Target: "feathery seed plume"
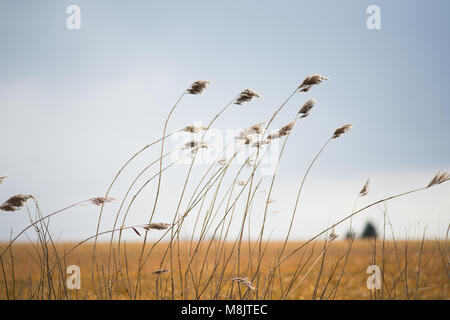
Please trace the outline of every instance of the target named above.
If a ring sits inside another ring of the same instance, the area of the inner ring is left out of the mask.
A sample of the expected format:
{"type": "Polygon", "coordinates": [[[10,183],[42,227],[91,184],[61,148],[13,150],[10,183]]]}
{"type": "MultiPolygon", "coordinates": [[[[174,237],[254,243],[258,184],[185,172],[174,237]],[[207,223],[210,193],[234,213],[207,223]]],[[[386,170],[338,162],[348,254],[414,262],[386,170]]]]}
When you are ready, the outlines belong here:
{"type": "Polygon", "coordinates": [[[189,94],[199,94],[203,92],[208,84],[212,83],[211,82],[206,80],[200,80],[193,83],[190,88],[186,89],[189,94]]]}
{"type": "Polygon", "coordinates": [[[104,203],[111,202],[117,199],[113,198],[114,197],[95,197],[90,199],[89,198],[89,202],[94,205],[100,206],[104,204],[104,203]]]}
{"type": "Polygon", "coordinates": [[[295,122],[291,122],[287,124],[280,129],[279,132],[278,131],[280,137],[283,136],[284,136],[290,133],[290,132],[293,128],[295,124],[295,122]]]}
{"type": "Polygon", "coordinates": [[[276,132],[271,134],[267,136],[268,141],[269,140],[272,140],[280,138],[279,131],[276,132]]]}
{"type": "Polygon", "coordinates": [[[313,86],[321,83],[325,80],[329,80],[327,78],[319,74],[315,74],[311,76],[308,76],[297,89],[301,92],[305,92],[309,91],[312,87],[313,86]]]}
{"type": "Polygon", "coordinates": [[[349,129],[353,127],[353,124],[347,124],[343,126],[336,129],[332,137],[334,139],[338,138],[339,137],[344,133],[348,131],[349,129]]]}
{"type": "Polygon", "coordinates": [[[450,180],[450,174],[447,172],[442,172],[441,174],[440,170],[432,179],[428,185],[427,184],[427,188],[428,188],[434,185],[440,184],[449,180],[450,180]]]}
{"type": "Polygon", "coordinates": [[[265,122],[261,122],[259,123],[258,123],[252,126],[247,129],[250,133],[261,134],[262,134],[264,130],[262,126],[264,123],[265,122]]]}
{"type": "Polygon", "coordinates": [[[0,210],[6,211],[13,212],[17,211],[26,204],[27,200],[32,199],[36,199],[33,195],[29,195],[19,194],[11,197],[1,205],[0,206],[0,210]]]}
{"type": "Polygon", "coordinates": [[[170,270],[166,269],[160,269],[155,271],[154,270],[153,274],[162,274],[170,272],[170,270]]]}
{"type": "Polygon", "coordinates": [[[237,140],[250,140],[253,138],[249,138],[253,135],[256,134],[262,134],[264,130],[262,127],[263,122],[256,124],[239,132],[239,134],[234,138],[237,140]]]}
{"type": "Polygon", "coordinates": [[[164,223],[152,223],[145,225],[143,228],[148,231],[149,230],[163,230],[168,229],[171,225],[172,224],[164,223]]]}
{"type": "Polygon", "coordinates": [[[329,236],[330,240],[333,241],[339,237],[339,236],[335,231],[333,228],[332,231],[329,236]]]}
{"type": "Polygon", "coordinates": [[[248,289],[253,290],[255,289],[250,281],[246,278],[245,278],[236,277],[231,279],[232,281],[237,282],[247,287],[248,289]]]}
{"type": "Polygon", "coordinates": [[[228,160],[224,157],[223,157],[217,160],[217,162],[218,164],[224,166],[222,165],[226,165],[227,161],[228,160]]]}
{"type": "Polygon", "coordinates": [[[254,147],[260,148],[261,147],[264,145],[269,144],[270,142],[269,140],[265,139],[266,140],[262,140],[254,142],[252,145],[254,147]]]}
{"type": "Polygon", "coordinates": [[[307,117],[309,114],[310,110],[314,107],[316,101],[313,97],[312,99],[308,100],[302,107],[299,111],[299,112],[297,113],[302,114],[301,118],[307,117]]]}
{"type": "Polygon", "coordinates": [[[183,148],[186,149],[194,148],[197,149],[203,148],[207,149],[210,147],[203,141],[198,141],[192,140],[194,141],[187,142],[184,146],[183,148]]]}
{"type": "Polygon", "coordinates": [[[249,89],[245,89],[247,90],[242,91],[237,99],[236,98],[235,104],[240,105],[245,102],[251,101],[254,97],[261,98],[261,96],[257,93],[249,89]]]}
{"type": "Polygon", "coordinates": [[[208,128],[204,126],[189,125],[181,130],[181,131],[193,133],[197,133],[199,132],[208,130],[208,128]]]}
{"type": "Polygon", "coordinates": [[[369,190],[369,188],[370,178],[368,179],[367,180],[365,184],[361,190],[359,194],[362,198],[362,196],[366,196],[368,194],[369,190]]]}

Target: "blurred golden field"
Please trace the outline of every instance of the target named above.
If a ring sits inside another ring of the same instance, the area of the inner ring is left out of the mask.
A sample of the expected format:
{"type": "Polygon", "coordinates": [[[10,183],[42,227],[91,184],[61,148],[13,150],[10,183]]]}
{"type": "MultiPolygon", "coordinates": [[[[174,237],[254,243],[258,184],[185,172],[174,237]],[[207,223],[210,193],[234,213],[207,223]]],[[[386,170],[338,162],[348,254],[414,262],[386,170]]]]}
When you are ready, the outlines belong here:
{"type": "MultiPolygon", "coordinates": [[[[92,274],[92,243],[83,244],[70,253],[57,263],[58,259],[76,243],[49,244],[47,254],[41,246],[21,243],[15,244],[10,252],[3,257],[3,275],[0,290],[0,299],[182,299],[448,299],[450,282],[446,241],[427,240],[421,241],[355,240],[347,257],[349,241],[344,239],[332,241],[320,241],[309,244],[291,256],[277,268],[272,277],[267,278],[284,243],[272,241],[263,245],[263,259],[258,265],[258,243],[248,242],[242,245],[239,275],[237,271],[237,253],[231,242],[223,245],[212,240],[181,242],[173,247],[172,264],[168,253],[164,263],[160,263],[169,243],[160,243],[155,245],[141,272],[141,278],[136,291],[137,265],[142,247],[141,243],[125,244],[120,262],[112,257],[108,257],[109,243],[98,243],[95,260],[96,274],[92,274]],[[65,272],[68,265],[79,265],[81,272],[81,290],[67,290],[65,283],[69,275],[65,272]],[[378,265],[383,275],[382,288],[369,290],[366,283],[370,275],[365,271],[369,265],[378,265]],[[235,277],[247,278],[252,284],[253,290],[231,279],[235,277]],[[161,274],[153,273],[161,269],[172,270],[161,274]],[[111,261],[109,271],[107,261],[111,261]],[[51,269],[54,262],[57,266],[51,269]]],[[[302,242],[289,242],[284,252],[288,253],[300,246],[302,242]]],[[[148,253],[153,244],[148,243],[144,255],[148,253]]],[[[117,253],[117,247],[112,251],[117,253]]]]}

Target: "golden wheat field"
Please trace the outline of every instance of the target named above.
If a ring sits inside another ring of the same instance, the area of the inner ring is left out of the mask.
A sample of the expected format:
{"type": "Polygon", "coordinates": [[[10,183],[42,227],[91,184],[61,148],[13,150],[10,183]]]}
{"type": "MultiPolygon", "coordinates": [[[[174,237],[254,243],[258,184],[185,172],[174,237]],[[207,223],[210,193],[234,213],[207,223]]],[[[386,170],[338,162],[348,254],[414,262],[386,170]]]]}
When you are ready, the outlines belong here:
{"type": "MultiPolygon", "coordinates": [[[[247,243],[242,247],[240,277],[252,280],[252,288],[233,280],[237,274],[236,253],[229,256],[234,243],[221,244],[215,241],[206,241],[202,243],[181,242],[175,249],[171,270],[170,259],[161,267],[160,262],[168,243],[161,243],[154,247],[153,253],[141,272],[140,283],[136,291],[137,268],[136,263],[140,255],[141,243],[129,243],[124,248],[125,258],[119,266],[117,262],[111,263],[110,278],[108,282],[108,244],[99,243],[96,256],[99,278],[92,279],[92,243],[82,245],[63,258],[61,265],[49,272],[57,258],[76,244],[61,243],[48,247],[48,262],[42,249],[30,244],[16,244],[10,253],[14,258],[14,266],[4,260],[4,273],[9,274],[8,281],[2,283],[0,289],[0,299],[235,299],[444,299],[448,299],[450,283],[444,250],[448,250],[443,241],[378,241],[368,240],[354,240],[350,252],[348,240],[327,242],[319,241],[308,245],[285,261],[271,278],[266,277],[284,243],[272,242],[264,246],[264,263],[258,267],[258,247],[256,242],[247,243]],[[80,266],[81,288],[77,290],[68,290],[66,285],[69,275],[65,272],[68,265],[80,266]],[[369,265],[379,265],[382,275],[382,285],[380,289],[368,289],[367,280],[371,275],[365,271],[369,265]],[[196,249],[197,253],[189,267],[190,258],[196,249]],[[45,260],[47,267],[40,268],[45,260]],[[158,274],[158,270],[167,271],[158,274]],[[261,275],[250,279],[255,274],[261,275]]],[[[289,242],[285,251],[290,252],[304,243],[298,242],[289,242]]]]}

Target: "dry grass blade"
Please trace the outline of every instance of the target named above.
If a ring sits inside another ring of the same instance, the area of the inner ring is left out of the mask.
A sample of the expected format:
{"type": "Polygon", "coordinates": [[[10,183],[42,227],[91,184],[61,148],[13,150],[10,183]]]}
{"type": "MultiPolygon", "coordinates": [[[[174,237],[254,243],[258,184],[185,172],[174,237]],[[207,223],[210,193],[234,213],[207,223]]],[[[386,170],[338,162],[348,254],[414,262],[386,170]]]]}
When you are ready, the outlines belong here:
{"type": "Polygon", "coordinates": [[[132,229],[138,236],[142,236],[141,235],[136,228],[132,227],[132,229]]]}

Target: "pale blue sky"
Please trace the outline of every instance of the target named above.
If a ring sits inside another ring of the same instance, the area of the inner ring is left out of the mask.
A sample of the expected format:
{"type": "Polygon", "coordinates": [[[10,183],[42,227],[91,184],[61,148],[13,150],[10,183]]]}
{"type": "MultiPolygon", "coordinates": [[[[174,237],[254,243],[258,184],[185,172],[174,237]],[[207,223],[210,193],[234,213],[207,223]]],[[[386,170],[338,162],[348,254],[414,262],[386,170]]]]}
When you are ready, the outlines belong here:
{"type": "MultiPolygon", "coordinates": [[[[186,97],[169,124],[171,130],[199,120],[206,122],[230,99],[247,87],[261,94],[263,99],[228,111],[215,125],[222,129],[245,127],[268,118],[274,110],[307,75],[320,73],[331,79],[304,95],[297,95],[274,122],[275,128],[289,121],[306,99],[316,98],[317,104],[310,117],[295,130],[287,148],[274,195],[278,212],[271,225],[274,237],[280,237],[285,233],[299,180],[307,164],[336,127],[346,123],[356,123],[352,131],[330,145],[311,173],[293,237],[303,239],[348,213],[357,193],[367,177],[371,177],[373,186],[370,200],[426,184],[437,171],[450,169],[449,127],[450,75],[449,19],[450,3],[446,1],[162,1],[37,1],[1,0],[0,5],[0,143],[1,147],[0,174],[10,176],[0,187],[0,202],[17,193],[31,193],[39,196],[41,207],[47,213],[74,202],[103,194],[117,169],[134,152],[160,135],[168,110],[181,92],[195,80],[204,79],[212,81],[204,95],[186,97]],[[381,7],[381,30],[367,30],[366,9],[371,3],[381,7]],[[71,3],[81,7],[81,30],[68,30],[66,9],[71,3]]],[[[418,236],[427,224],[429,237],[442,236],[450,220],[450,185],[443,185],[421,194],[389,203],[391,220],[400,236],[418,236]]],[[[97,208],[81,207],[52,220],[54,231],[64,239],[80,239],[95,232],[97,208]]],[[[163,181],[163,194],[160,208],[169,218],[181,187],[178,176],[186,174],[187,166],[178,166],[163,181]]],[[[26,226],[26,210],[15,213],[2,212],[0,216],[0,240],[26,226]]],[[[130,216],[129,223],[144,223],[153,199],[150,189],[130,216]]],[[[111,194],[118,198],[138,168],[158,153],[147,153],[111,194]]],[[[368,219],[380,223],[380,212],[375,208],[354,221],[358,228],[368,219]]],[[[105,216],[104,229],[109,229],[113,210],[105,216]]]]}

